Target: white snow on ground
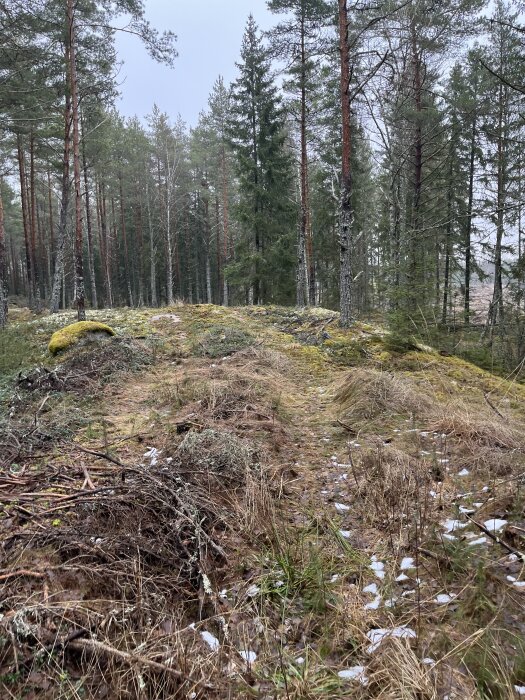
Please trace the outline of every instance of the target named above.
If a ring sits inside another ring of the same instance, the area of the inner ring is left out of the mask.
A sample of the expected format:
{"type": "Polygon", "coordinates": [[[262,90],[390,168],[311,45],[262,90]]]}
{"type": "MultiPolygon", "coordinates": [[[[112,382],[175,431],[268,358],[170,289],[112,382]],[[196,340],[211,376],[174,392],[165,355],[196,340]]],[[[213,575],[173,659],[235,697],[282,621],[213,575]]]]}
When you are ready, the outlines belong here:
{"type": "Polygon", "coordinates": [[[400,566],[400,570],[403,571],[409,570],[413,568],[415,568],[415,562],[414,558],[410,557],[404,557],[402,561],[400,566]]]}
{"type": "Polygon", "coordinates": [[[484,527],[491,532],[497,532],[502,530],[506,526],[508,521],[500,519],[494,518],[496,519],[491,519],[484,522],[484,527]]]}
{"type": "Polygon", "coordinates": [[[449,533],[467,527],[467,523],[462,523],[461,521],[454,519],[448,519],[442,523],[443,527],[444,527],[446,532],[449,533]]]}
{"type": "Polygon", "coordinates": [[[368,679],[366,675],[366,671],[365,667],[361,666],[355,666],[339,671],[338,674],[339,678],[346,680],[354,680],[358,681],[363,685],[368,685],[368,679]]]}
{"type": "Polygon", "coordinates": [[[256,653],[252,651],[248,650],[242,650],[238,652],[243,659],[243,660],[250,664],[252,664],[256,661],[257,657],[256,653]]]}
{"type": "Polygon", "coordinates": [[[344,504],[338,503],[334,503],[335,507],[338,512],[346,512],[350,510],[350,507],[344,504]]]}
{"type": "Polygon", "coordinates": [[[435,602],[439,604],[446,604],[450,602],[457,596],[454,595],[444,594],[440,594],[436,596],[435,602]]]}
{"type": "Polygon", "coordinates": [[[367,634],[367,636],[371,644],[367,649],[367,653],[370,654],[377,650],[384,639],[390,637],[404,638],[407,639],[416,638],[416,632],[410,628],[404,626],[388,629],[382,628],[370,630],[367,634]]]}

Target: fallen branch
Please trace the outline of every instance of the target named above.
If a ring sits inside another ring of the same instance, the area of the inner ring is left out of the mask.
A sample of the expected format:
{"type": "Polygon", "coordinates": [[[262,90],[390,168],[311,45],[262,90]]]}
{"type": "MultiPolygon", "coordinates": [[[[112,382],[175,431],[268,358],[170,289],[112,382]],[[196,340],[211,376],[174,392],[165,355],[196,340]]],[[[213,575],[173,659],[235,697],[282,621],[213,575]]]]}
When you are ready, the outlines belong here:
{"type": "Polygon", "coordinates": [[[515,555],[525,564],[525,554],[521,552],[515,548],[505,542],[483,525],[475,520],[469,515],[466,515],[468,519],[485,534],[489,537],[494,541],[499,544],[510,553],[515,555]]]}
{"type": "Polygon", "coordinates": [[[81,651],[88,651],[117,658],[132,666],[137,665],[145,665],[159,672],[170,674],[180,679],[187,680],[182,672],[172,668],[166,665],[149,659],[140,655],[122,651],[111,646],[93,639],[77,639],[66,644],[70,648],[81,651]]]}
{"type": "Polygon", "coordinates": [[[20,576],[35,578],[42,578],[46,575],[44,573],[24,569],[6,573],[0,574],[0,581],[1,581],[20,576]]]}

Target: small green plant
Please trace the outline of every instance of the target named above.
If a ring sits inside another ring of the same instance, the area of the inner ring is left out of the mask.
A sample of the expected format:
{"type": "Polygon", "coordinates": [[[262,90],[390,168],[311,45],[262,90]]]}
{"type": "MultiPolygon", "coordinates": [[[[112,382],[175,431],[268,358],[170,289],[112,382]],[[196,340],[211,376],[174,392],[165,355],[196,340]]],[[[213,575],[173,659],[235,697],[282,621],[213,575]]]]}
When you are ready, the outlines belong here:
{"type": "Polygon", "coordinates": [[[251,346],[255,344],[255,338],[249,333],[241,329],[231,326],[213,326],[200,338],[195,341],[193,350],[196,355],[206,356],[212,358],[227,356],[251,346]]]}

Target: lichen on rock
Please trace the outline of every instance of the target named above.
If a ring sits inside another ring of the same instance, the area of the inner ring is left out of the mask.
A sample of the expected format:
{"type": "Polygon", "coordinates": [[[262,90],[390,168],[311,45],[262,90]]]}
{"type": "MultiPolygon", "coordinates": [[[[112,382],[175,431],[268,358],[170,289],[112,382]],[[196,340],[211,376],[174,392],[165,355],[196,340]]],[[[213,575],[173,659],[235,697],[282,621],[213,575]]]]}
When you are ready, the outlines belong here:
{"type": "Polygon", "coordinates": [[[109,326],[100,322],[88,321],[81,321],[67,326],[55,332],[52,336],[48,346],[49,352],[53,355],[68,348],[77,343],[80,339],[85,337],[91,333],[103,333],[109,336],[115,336],[115,331],[109,326]]]}

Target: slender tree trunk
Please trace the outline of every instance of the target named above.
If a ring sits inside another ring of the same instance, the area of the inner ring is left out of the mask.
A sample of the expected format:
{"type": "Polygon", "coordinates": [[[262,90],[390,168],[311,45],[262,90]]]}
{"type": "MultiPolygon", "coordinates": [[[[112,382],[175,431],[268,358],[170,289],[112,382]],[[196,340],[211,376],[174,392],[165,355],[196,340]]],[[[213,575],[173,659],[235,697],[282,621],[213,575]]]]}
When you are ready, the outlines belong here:
{"type": "Polygon", "coordinates": [[[133,308],[133,296],[130,278],[129,261],[129,256],[127,234],[125,218],[125,210],[122,179],[122,173],[119,173],[119,185],[120,207],[120,224],[122,237],[124,248],[124,262],[125,280],[127,295],[128,305],[133,308]]]}
{"type": "Polygon", "coordinates": [[[465,263],[464,282],[465,291],[464,294],[464,321],[467,326],[470,324],[470,305],[472,245],[471,241],[472,235],[473,209],[474,193],[475,159],[475,152],[477,136],[477,113],[474,113],[473,118],[470,143],[469,164],[468,210],[465,231],[465,241],[464,245],[465,253],[464,265],[465,263]]]}
{"type": "Polygon", "coordinates": [[[33,287],[32,291],[36,311],[40,312],[40,292],[38,275],[37,256],[37,214],[36,191],[35,162],[35,144],[33,131],[31,132],[30,139],[30,174],[28,204],[30,211],[30,228],[31,234],[30,241],[32,276],[33,287]]]}
{"type": "Polygon", "coordinates": [[[353,225],[351,153],[352,144],[350,98],[350,63],[348,33],[348,15],[347,0],[339,0],[339,44],[341,68],[340,85],[341,112],[342,118],[342,157],[339,236],[340,258],[340,322],[343,329],[348,327],[352,324],[353,306],[352,283],[353,279],[352,262],[352,229],[353,225]]]}
{"type": "Polygon", "coordinates": [[[151,304],[152,307],[157,307],[156,276],[156,247],[154,238],[154,234],[152,222],[151,209],[148,183],[146,181],[146,200],[148,219],[148,224],[150,248],[150,282],[151,304]]]}
{"type": "Polygon", "coordinates": [[[79,113],[79,101],[76,56],[76,36],[74,0],[67,0],[67,15],[69,36],[70,62],[70,87],[72,107],[73,141],[73,161],[75,196],[75,275],[76,303],[78,320],[83,322],[86,318],[85,309],[85,291],[84,282],[83,259],[82,198],[81,185],[80,152],[79,113]]]}
{"type": "MultiPolygon", "coordinates": [[[[69,90],[66,91],[64,114],[64,143],[62,167],[62,176],[61,199],[59,218],[59,225],[56,238],[56,244],[53,281],[50,302],[50,313],[56,313],[59,311],[61,290],[64,274],[64,253],[70,194],[70,154],[71,140],[70,136],[71,128],[71,101],[69,90]]],[[[66,46],[65,61],[69,77],[69,48],[66,46]]]]}
{"type": "Polygon", "coordinates": [[[30,227],[27,198],[25,163],[24,153],[22,140],[22,136],[18,133],[17,138],[17,152],[19,171],[21,203],[24,235],[26,266],[26,274],[28,301],[30,307],[33,307],[33,291],[34,287],[30,240],[30,227]]]}
{"type": "Polygon", "coordinates": [[[98,309],[98,304],[97,289],[94,259],[94,243],[93,238],[91,217],[89,183],[88,172],[88,168],[85,149],[85,135],[83,132],[82,153],[82,159],[85,195],[86,226],[87,230],[88,260],[88,265],[91,283],[91,300],[93,308],[98,309]]]}
{"type": "MultiPolygon", "coordinates": [[[[227,265],[229,258],[228,241],[229,243],[229,195],[228,178],[225,146],[223,143],[221,151],[222,186],[222,206],[223,228],[223,269],[227,265]]],[[[223,304],[226,308],[229,303],[229,297],[228,282],[225,274],[223,274],[223,304]]]]}
{"type": "Polygon", "coordinates": [[[6,244],[5,243],[4,215],[3,200],[2,194],[3,182],[0,177],[0,330],[6,325],[8,318],[8,295],[7,272],[6,244]]]}
{"type": "Polygon", "coordinates": [[[301,112],[300,123],[301,156],[300,165],[300,222],[298,256],[297,291],[297,306],[304,306],[308,304],[315,304],[311,297],[311,289],[312,281],[313,249],[310,235],[309,218],[308,185],[308,167],[306,121],[306,62],[305,39],[305,20],[303,11],[301,18],[300,37],[301,42],[300,65],[301,112]]]}

